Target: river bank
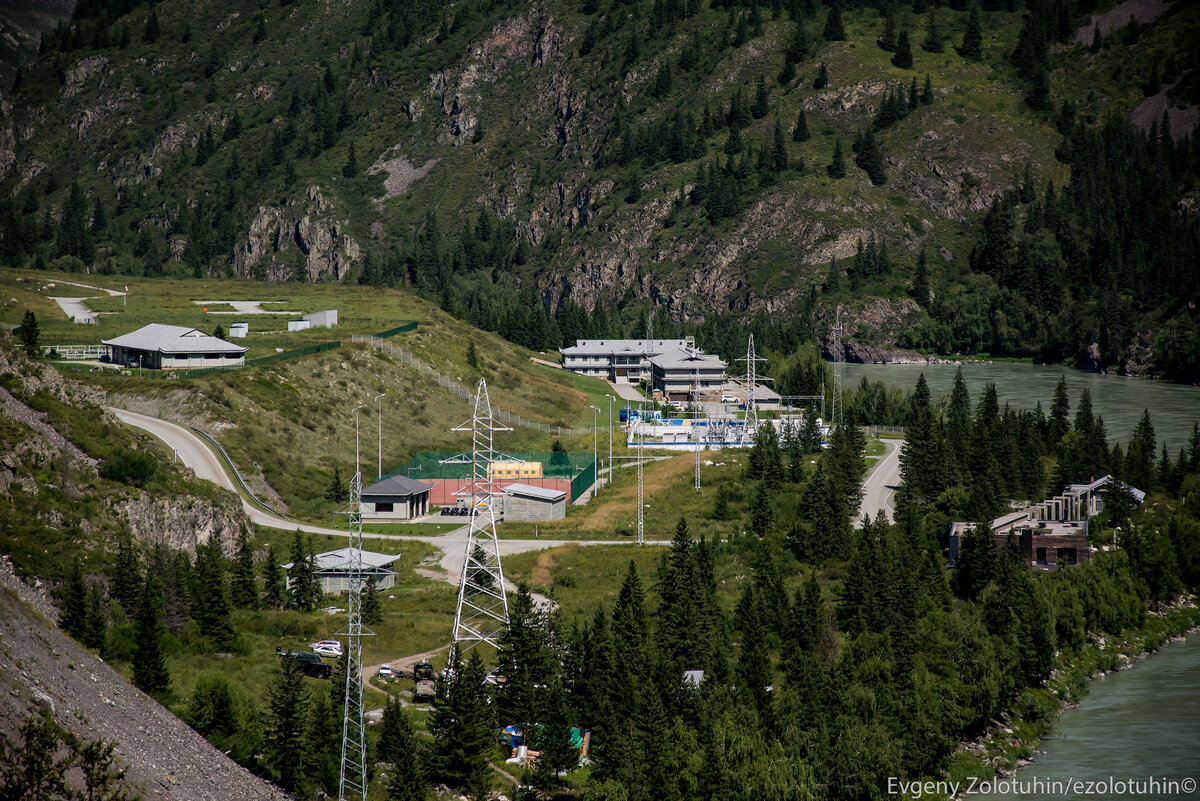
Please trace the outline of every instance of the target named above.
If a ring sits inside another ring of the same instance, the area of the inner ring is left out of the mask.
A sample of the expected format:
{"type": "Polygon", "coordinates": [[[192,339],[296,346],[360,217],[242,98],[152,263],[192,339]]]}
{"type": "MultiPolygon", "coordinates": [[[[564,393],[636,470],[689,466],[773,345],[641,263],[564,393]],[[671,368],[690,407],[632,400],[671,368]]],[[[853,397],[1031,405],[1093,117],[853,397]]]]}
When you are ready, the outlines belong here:
{"type": "Polygon", "coordinates": [[[1070,663],[1054,668],[1045,687],[1026,691],[1016,700],[1010,713],[1006,714],[981,737],[960,744],[945,775],[936,780],[958,788],[958,793],[941,792],[921,796],[957,799],[966,798],[972,781],[1008,778],[1043,754],[1037,747],[1054,728],[1062,713],[1078,706],[1095,682],[1114,672],[1131,669],[1164,647],[1200,633],[1200,610],[1194,597],[1186,597],[1158,613],[1149,613],[1142,627],[1128,638],[1098,637],[1081,651],[1070,663]]]}

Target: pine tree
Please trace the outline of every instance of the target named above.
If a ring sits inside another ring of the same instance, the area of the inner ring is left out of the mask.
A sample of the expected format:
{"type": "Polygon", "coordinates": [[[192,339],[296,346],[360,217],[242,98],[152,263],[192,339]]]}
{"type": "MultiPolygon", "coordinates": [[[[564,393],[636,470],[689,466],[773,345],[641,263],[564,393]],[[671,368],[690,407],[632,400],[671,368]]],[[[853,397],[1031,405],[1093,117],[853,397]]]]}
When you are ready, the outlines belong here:
{"type": "Polygon", "coordinates": [[[87,602],[87,585],[84,578],[80,558],[76,556],[64,590],[64,595],[58,619],[58,626],[69,635],[77,640],[81,640],[86,630],[87,602]]]}
{"type": "Polygon", "coordinates": [[[348,147],[348,151],[346,163],[343,167],[342,172],[343,177],[348,178],[353,178],[357,176],[359,172],[359,166],[355,146],[353,140],[351,140],[348,147]]]}
{"type": "Polygon", "coordinates": [[[856,164],[867,173],[873,185],[879,186],[886,184],[885,162],[873,130],[867,129],[860,137],[856,151],[856,164]]]}
{"type": "Polygon", "coordinates": [[[378,754],[380,759],[390,764],[387,788],[389,801],[424,801],[429,794],[423,782],[424,747],[396,696],[390,696],[383,710],[378,745],[378,754]]]}
{"type": "Polygon", "coordinates": [[[340,466],[335,464],[334,472],[329,482],[326,486],[324,494],[325,499],[337,503],[344,503],[348,501],[349,497],[349,488],[343,480],[340,473],[340,466]]]}
{"type": "Polygon", "coordinates": [[[91,224],[89,229],[92,234],[102,234],[107,229],[107,219],[104,205],[98,192],[94,199],[93,204],[91,224]]]}
{"type": "Polygon", "coordinates": [[[170,687],[170,676],[165,663],[162,641],[167,631],[162,621],[163,613],[163,588],[158,576],[148,575],[135,623],[136,639],[132,663],[134,684],[148,694],[163,693],[170,687]]]}
{"type": "Polygon", "coordinates": [[[341,709],[334,709],[330,701],[330,691],[323,686],[310,693],[310,698],[305,735],[305,749],[302,760],[301,769],[305,785],[310,785],[315,789],[322,789],[328,794],[337,794],[338,786],[342,740],[341,709]]]}
{"type": "Polygon", "coordinates": [[[891,60],[892,64],[897,67],[903,69],[911,69],[913,66],[913,59],[908,30],[903,30],[899,35],[895,52],[891,60]]]}
{"type": "Polygon", "coordinates": [[[313,611],[319,599],[319,583],[315,575],[315,568],[311,553],[311,544],[306,548],[298,529],[294,535],[291,555],[292,561],[288,573],[289,594],[288,607],[302,611],[313,611]]]}
{"type": "Polygon", "coordinates": [[[467,365],[473,369],[479,369],[477,350],[473,340],[468,343],[465,359],[467,365]]]}
{"type": "Polygon", "coordinates": [[[38,345],[40,336],[38,324],[35,315],[32,310],[27,309],[24,313],[20,330],[20,340],[28,359],[35,360],[40,359],[41,353],[38,345]]]}
{"type": "Polygon", "coordinates": [[[729,490],[726,484],[722,483],[718,487],[712,513],[713,520],[726,520],[731,519],[732,515],[730,504],[729,490]]]}
{"type": "Polygon", "coordinates": [[[982,56],[982,29],[978,6],[973,3],[970,9],[962,43],[958,49],[959,54],[966,59],[979,60],[982,56]]]}
{"type": "Polygon", "coordinates": [[[275,554],[273,544],[269,544],[264,565],[264,585],[263,602],[266,607],[272,609],[278,609],[283,607],[286,584],[282,568],[275,554]]]}
{"type": "Polygon", "coordinates": [[[236,607],[246,609],[257,609],[259,602],[259,597],[253,555],[246,532],[242,530],[239,534],[238,543],[238,550],[234,563],[231,587],[231,600],[236,607]]]}
{"type": "Polygon", "coordinates": [[[839,2],[834,2],[831,6],[826,19],[826,23],[823,32],[823,37],[825,41],[842,41],[846,40],[846,33],[842,19],[841,11],[839,2]]]}
{"type": "Polygon", "coordinates": [[[122,530],[118,544],[118,550],[109,572],[109,595],[120,604],[125,614],[132,617],[136,612],[141,591],[140,585],[142,573],[140,557],[129,530],[122,530]]]}
{"type": "Polygon", "coordinates": [[[95,248],[91,232],[87,224],[88,212],[86,200],[77,182],[72,182],[68,197],[63,209],[54,251],[56,256],[74,256],[89,265],[93,260],[95,255],[95,248]]]}
{"type": "Polygon", "coordinates": [[[760,76],[758,80],[755,99],[751,107],[751,114],[754,119],[760,119],[766,116],[769,111],[769,99],[764,78],[760,76]]]}
{"type": "Polygon", "coordinates": [[[103,592],[97,583],[92,582],[88,587],[87,607],[82,642],[86,646],[103,653],[107,635],[107,622],[103,592]]]}
{"type": "Polygon", "coordinates": [[[846,177],[846,168],[840,139],[835,139],[835,146],[831,162],[826,168],[829,176],[834,179],[840,179],[846,177]]]}
{"type": "Polygon", "coordinates": [[[915,267],[913,281],[910,294],[922,308],[928,303],[930,291],[928,271],[927,266],[926,252],[923,247],[918,255],[915,267]]]}
{"type": "Polygon", "coordinates": [[[922,44],[922,48],[928,52],[935,53],[940,53],[944,51],[944,39],[938,27],[933,7],[929,13],[927,36],[925,40],[922,44]]]}
{"type": "Polygon", "coordinates": [[[161,34],[161,27],[160,22],[155,11],[152,11],[144,27],[142,37],[144,43],[151,44],[157,41],[161,34]]]}
{"type": "Polygon", "coordinates": [[[799,112],[795,126],[792,133],[792,140],[795,142],[805,142],[812,138],[807,125],[805,112],[802,107],[799,112]]]}
{"type": "Polygon", "coordinates": [[[455,659],[453,676],[438,683],[435,711],[428,727],[433,738],[430,766],[432,777],[454,788],[476,789],[487,774],[487,751],[492,740],[493,712],[488,702],[485,682],[486,670],[477,652],[473,651],[465,662],[455,659]]]}
{"type": "Polygon", "coordinates": [[[294,659],[283,655],[279,661],[269,695],[266,734],[263,747],[265,762],[271,769],[278,784],[285,790],[290,792],[296,789],[302,778],[301,769],[306,757],[305,727],[308,711],[308,694],[304,684],[304,674],[294,659]]]}
{"type": "Polygon", "coordinates": [[[925,77],[923,89],[921,95],[920,101],[922,105],[931,105],[933,102],[932,88],[930,75],[927,73],[925,77]]]}

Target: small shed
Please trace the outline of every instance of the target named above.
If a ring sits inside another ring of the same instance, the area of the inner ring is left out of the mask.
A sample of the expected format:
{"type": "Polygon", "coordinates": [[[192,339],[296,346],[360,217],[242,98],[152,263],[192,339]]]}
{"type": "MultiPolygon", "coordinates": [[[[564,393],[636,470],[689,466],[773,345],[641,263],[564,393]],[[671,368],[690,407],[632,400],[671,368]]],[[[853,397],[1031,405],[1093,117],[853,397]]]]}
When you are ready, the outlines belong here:
{"type": "Polygon", "coordinates": [[[367,520],[408,520],[428,514],[430,493],[432,484],[415,480],[398,474],[363,489],[361,494],[362,500],[362,519],[367,520]]]}
{"type": "Polygon", "coordinates": [[[287,321],[287,328],[288,332],[296,332],[306,330],[311,327],[311,322],[306,319],[302,319],[298,320],[291,320],[287,321]]]}
{"type": "Polygon", "coordinates": [[[247,322],[236,322],[230,324],[228,335],[229,338],[245,338],[248,333],[249,327],[247,322]]]}
{"type": "Polygon", "coordinates": [[[754,389],[752,394],[756,407],[761,410],[778,410],[781,406],[781,395],[763,385],[758,385],[754,389]]]}
{"type": "Polygon", "coordinates": [[[338,313],[336,309],[312,313],[302,316],[302,320],[307,321],[314,328],[330,328],[338,326],[338,313]]]}
{"type": "Polygon", "coordinates": [[[504,519],[510,521],[536,521],[541,522],[565,519],[565,514],[567,493],[563,490],[540,487],[518,483],[513,483],[504,487],[504,519]]]}
{"type": "MultiPolygon", "coordinates": [[[[321,584],[322,593],[327,596],[347,592],[350,586],[350,548],[343,548],[315,555],[315,573],[321,584]]],[[[390,565],[400,558],[400,554],[384,554],[364,550],[359,552],[361,556],[361,573],[364,581],[371,576],[375,577],[377,589],[381,590],[391,588],[395,583],[395,571],[390,565]]],[[[290,571],[293,563],[282,564],[284,570],[290,571]]],[[[288,577],[288,589],[292,585],[293,579],[288,577]]]]}

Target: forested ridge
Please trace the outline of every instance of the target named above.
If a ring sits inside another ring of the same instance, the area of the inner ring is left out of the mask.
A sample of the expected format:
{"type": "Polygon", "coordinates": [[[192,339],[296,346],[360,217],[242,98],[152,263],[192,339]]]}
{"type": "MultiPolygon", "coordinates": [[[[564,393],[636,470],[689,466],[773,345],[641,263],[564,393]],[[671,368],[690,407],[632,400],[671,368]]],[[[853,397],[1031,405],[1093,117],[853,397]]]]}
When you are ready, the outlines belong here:
{"type": "Polygon", "coordinates": [[[0,145],[10,197],[0,207],[0,256],[5,264],[152,275],[186,274],[407,285],[476,325],[540,351],[581,335],[614,336],[645,331],[696,333],[707,348],[706,333],[767,314],[797,330],[777,343],[781,360],[795,341],[823,335],[829,310],[843,304],[858,342],[932,352],[1023,356],[1190,381],[1197,376],[1195,138],[1162,119],[1137,130],[1127,115],[1163,86],[1169,107],[1194,105],[1199,82],[1195,7],[1177,2],[1158,20],[1074,38],[1097,3],[1044,0],[1018,3],[720,2],[705,0],[401,3],[378,0],[325,8],[209,2],[180,7],[94,0],[49,34],[7,91],[11,137],[0,145]],[[883,315],[863,311],[879,297],[889,302],[883,315]]]}

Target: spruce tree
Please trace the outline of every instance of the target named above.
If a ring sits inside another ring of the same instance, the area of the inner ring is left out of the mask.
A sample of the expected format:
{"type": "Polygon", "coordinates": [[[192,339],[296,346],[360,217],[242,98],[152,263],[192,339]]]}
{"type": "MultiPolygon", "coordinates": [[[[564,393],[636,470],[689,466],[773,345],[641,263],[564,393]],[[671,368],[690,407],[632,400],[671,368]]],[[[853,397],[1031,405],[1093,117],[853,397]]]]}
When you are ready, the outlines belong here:
{"type": "Polygon", "coordinates": [[[390,696],[384,708],[379,732],[378,755],[380,759],[390,764],[387,792],[389,801],[423,801],[427,798],[428,792],[423,780],[424,746],[414,729],[397,697],[390,696]]]}
{"type": "Polygon", "coordinates": [[[363,624],[377,625],[383,622],[383,614],[381,600],[375,575],[373,574],[367,577],[362,593],[361,610],[363,624]]]}
{"type": "Polygon", "coordinates": [[[944,51],[944,39],[938,27],[933,7],[931,7],[929,14],[927,36],[922,44],[922,48],[928,52],[935,53],[940,53],[944,51]]]}
{"type": "Polygon", "coordinates": [[[751,114],[754,119],[760,119],[766,116],[769,111],[769,99],[764,78],[760,76],[758,80],[755,99],[751,107],[751,114]]]}
{"type": "Polygon", "coordinates": [[[293,658],[282,656],[279,661],[269,693],[266,732],[263,747],[265,762],[272,771],[276,782],[286,791],[290,792],[296,789],[302,778],[302,766],[306,758],[305,725],[308,713],[308,694],[304,684],[304,674],[293,658]]]}
{"type": "Polygon", "coordinates": [[[982,29],[978,6],[973,3],[970,9],[963,39],[958,51],[962,57],[973,60],[979,60],[982,56],[982,29]]]}
{"type": "Polygon", "coordinates": [[[40,332],[34,311],[27,309],[24,313],[20,330],[20,340],[25,351],[27,358],[34,360],[40,359],[41,353],[39,345],[40,332]]]}
{"type": "Polygon", "coordinates": [[[338,790],[342,737],[342,709],[334,709],[330,701],[330,693],[328,687],[322,686],[311,692],[306,725],[305,744],[301,768],[305,786],[315,789],[322,789],[332,797],[338,790]]]}
{"type": "Polygon", "coordinates": [[[314,588],[318,583],[315,574],[314,564],[311,558],[310,548],[306,548],[299,530],[295,531],[291,553],[292,562],[288,570],[289,597],[288,607],[302,611],[312,611],[316,605],[316,594],[314,588]]]}
{"type": "Polygon", "coordinates": [[[840,3],[835,0],[829,10],[823,32],[823,37],[825,41],[842,41],[846,40],[846,33],[842,19],[840,3]]]}
{"type": "Polygon", "coordinates": [[[879,186],[886,184],[885,162],[874,133],[871,129],[867,129],[861,136],[857,145],[856,164],[867,173],[873,185],[879,186]]]}
{"type": "Polygon", "coordinates": [[[193,613],[200,635],[207,638],[215,650],[222,652],[228,651],[232,647],[235,637],[232,625],[232,614],[226,570],[225,560],[218,542],[211,540],[206,544],[198,546],[194,582],[195,609],[193,613]]]}
{"type": "Polygon", "coordinates": [[[87,585],[84,578],[80,557],[76,556],[65,586],[58,621],[58,626],[69,635],[77,640],[81,640],[86,630],[87,602],[87,585]]]}
{"type": "Polygon", "coordinates": [[[88,647],[103,653],[107,635],[107,620],[103,593],[98,584],[93,582],[89,584],[84,628],[82,640],[83,644],[88,647]]]}
{"type": "Polygon", "coordinates": [[[886,52],[894,52],[897,45],[897,36],[894,13],[889,9],[886,14],[883,32],[877,40],[877,45],[886,52]]]}
{"type": "Polygon", "coordinates": [[[157,576],[148,575],[145,584],[135,623],[136,639],[132,662],[134,684],[148,694],[164,693],[170,686],[170,676],[165,663],[162,641],[167,631],[163,623],[163,585],[157,576]]]}
{"type": "Polygon", "coordinates": [[[830,80],[828,70],[826,65],[823,61],[819,67],[817,75],[812,84],[813,89],[819,91],[825,89],[829,84],[830,80]]]}
{"type": "Polygon", "coordinates": [[[899,35],[895,52],[891,60],[894,66],[903,69],[911,69],[913,66],[913,59],[908,30],[903,30],[899,35]]]}
{"type": "Polygon", "coordinates": [[[927,73],[925,77],[924,84],[920,99],[921,105],[931,105],[933,102],[932,88],[930,75],[927,73]]]}
{"type": "Polygon", "coordinates": [[[264,565],[264,573],[263,602],[266,607],[272,609],[283,608],[286,584],[282,568],[279,563],[274,550],[273,544],[269,544],[264,565]]]}
{"type": "Polygon", "coordinates": [[[324,494],[325,499],[337,503],[344,503],[348,501],[349,497],[349,488],[343,480],[340,473],[340,466],[335,464],[335,468],[332,476],[326,487],[324,494]]]}
{"type": "Polygon", "coordinates": [[[259,597],[253,555],[246,532],[244,530],[239,533],[237,554],[234,562],[231,586],[231,600],[236,607],[246,609],[256,609],[259,604],[259,597]]]}
{"type": "Polygon", "coordinates": [[[429,725],[433,740],[430,762],[432,777],[454,788],[470,788],[477,790],[481,780],[486,780],[488,768],[487,752],[493,737],[494,717],[492,708],[488,702],[485,680],[486,670],[477,652],[473,651],[465,662],[455,659],[453,675],[438,683],[435,711],[429,725]]]}
{"type": "Polygon", "coordinates": [[[831,162],[826,168],[829,176],[834,179],[840,179],[846,177],[846,168],[840,139],[835,139],[835,145],[832,157],[831,162]]]}
{"type": "Polygon", "coordinates": [[[805,142],[812,138],[807,125],[805,112],[802,107],[798,113],[796,124],[792,133],[792,140],[795,142],[805,142]]]}
{"type": "Polygon", "coordinates": [[[924,307],[929,301],[930,290],[926,254],[926,250],[922,248],[918,255],[914,269],[913,281],[910,293],[919,306],[924,307]]]}
{"type": "Polygon", "coordinates": [[[772,150],[772,170],[776,173],[781,173],[787,170],[788,166],[788,155],[786,142],[781,124],[778,119],[775,120],[772,150]]]}
{"type": "Polygon", "coordinates": [[[141,590],[140,584],[142,573],[140,556],[128,529],[122,531],[118,544],[118,550],[109,572],[109,592],[111,597],[121,604],[124,613],[128,616],[132,616],[136,613],[141,590]]]}
{"type": "Polygon", "coordinates": [[[342,169],[342,175],[346,178],[353,178],[357,176],[359,171],[358,161],[354,142],[351,140],[348,147],[347,159],[342,169]]]}

